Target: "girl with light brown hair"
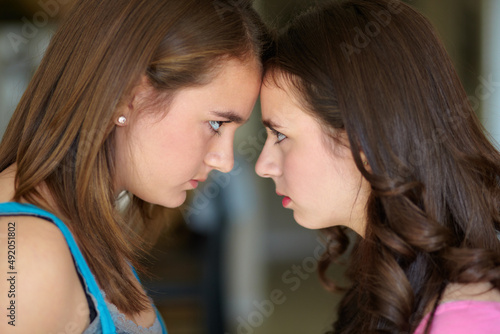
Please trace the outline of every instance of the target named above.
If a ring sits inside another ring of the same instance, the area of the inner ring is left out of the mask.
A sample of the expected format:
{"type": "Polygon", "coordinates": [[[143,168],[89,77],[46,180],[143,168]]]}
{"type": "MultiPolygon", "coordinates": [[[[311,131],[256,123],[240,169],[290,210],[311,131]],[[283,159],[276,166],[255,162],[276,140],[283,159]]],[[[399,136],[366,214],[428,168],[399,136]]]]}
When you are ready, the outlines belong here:
{"type": "Polygon", "coordinates": [[[283,196],[283,206],[293,210],[295,221],[308,228],[321,229],[328,235],[330,246],[318,268],[327,286],[337,290],[342,288],[326,279],[325,271],[331,262],[338,262],[349,248],[349,228],[358,234],[348,264],[347,275],[351,283],[341,301],[333,331],[337,334],[394,333],[416,333],[491,334],[500,332],[500,243],[497,237],[500,226],[500,155],[484,133],[443,45],[428,20],[408,5],[396,0],[341,0],[312,9],[296,18],[277,38],[275,53],[266,64],[261,97],[263,122],[268,131],[268,138],[256,166],[258,175],[274,179],[278,195],[283,196]]]}
{"type": "Polygon", "coordinates": [[[1,333],[166,333],[161,319],[139,282],[134,270],[145,247],[140,236],[146,232],[157,211],[155,205],[172,208],[182,205],[186,198],[186,192],[205,180],[210,170],[231,171],[233,164],[233,141],[235,130],[249,118],[260,89],[262,73],[262,59],[266,36],[264,26],[248,0],[132,0],[126,1],[78,0],[55,34],[38,69],[15,111],[0,145],[0,252],[2,273],[9,273],[10,281],[0,280],[0,304],[7,316],[0,324],[1,333]],[[126,208],[118,208],[117,202],[123,195],[128,199],[126,208]]]}

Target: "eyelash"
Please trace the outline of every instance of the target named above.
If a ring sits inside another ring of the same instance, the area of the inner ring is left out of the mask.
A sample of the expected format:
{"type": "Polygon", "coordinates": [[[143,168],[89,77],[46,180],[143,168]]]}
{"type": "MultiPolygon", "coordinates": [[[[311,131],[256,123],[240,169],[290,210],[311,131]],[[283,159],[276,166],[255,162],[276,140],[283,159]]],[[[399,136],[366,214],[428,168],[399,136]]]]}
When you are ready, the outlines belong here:
{"type": "Polygon", "coordinates": [[[230,123],[226,121],[209,121],[208,123],[211,130],[216,134],[220,136],[220,128],[226,123],[230,123]],[[215,128],[214,123],[216,124],[217,128],[217,129],[215,128]]]}
{"type": "Polygon", "coordinates": [[[270,129],[273,134],[277,139],[278,140],[274,143],[276,144],[280,144],[283,140],[287,138],[286,135],[283,134],[279,132],[274,129],[270,129]],[[280,136],[284,137],[280,139],[280,136]]]}

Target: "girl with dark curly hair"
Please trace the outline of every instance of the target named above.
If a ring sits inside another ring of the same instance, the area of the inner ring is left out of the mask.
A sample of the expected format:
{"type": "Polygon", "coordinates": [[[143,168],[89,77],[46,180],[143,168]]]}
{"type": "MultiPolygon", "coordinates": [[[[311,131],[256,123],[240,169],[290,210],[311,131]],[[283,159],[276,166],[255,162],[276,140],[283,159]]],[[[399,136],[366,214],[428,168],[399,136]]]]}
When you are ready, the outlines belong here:
{"type": "Polygon", "coordinates": [[[500,333],[500,245],[497,235],[500,225],[500,155],[484,133],[443,45],[428,20],[409,6],[394,0],[345,0],[321,6],[302,14],[277,36],[274,56],[268,61],[261,96],[263,124],[268,128],[268,138],[256,166],[257,174],[274,179],[278,195],[283,196],[283,206],[293,210],[296,221],[305,227],[324,230],[330,237],[330,247],[319,267],[324,281],[326,267],[347,251],[349,240],[346,227],[360,234],[350,256],[347,274],[351,282],[339,306],[338,319],[334,324],[333,333],[483,333],[500,333]]]}

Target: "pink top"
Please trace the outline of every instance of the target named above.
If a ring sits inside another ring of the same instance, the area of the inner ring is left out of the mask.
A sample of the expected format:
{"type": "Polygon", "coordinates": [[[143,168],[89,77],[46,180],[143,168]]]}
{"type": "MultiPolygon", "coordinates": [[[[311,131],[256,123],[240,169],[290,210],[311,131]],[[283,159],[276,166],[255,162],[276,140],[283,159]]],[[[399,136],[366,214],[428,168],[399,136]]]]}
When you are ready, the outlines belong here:
{"type": "MultiPolygon", "coordinates": [[[[500,302],[495,302],[468,300],[459,301],[449,302],[439,305],[435,314],[430,332],[432,334],[500,334],[500,302]]],[[[427,314],[423,319],[413,334],[423,334],[430,314],[427,314]]]]}

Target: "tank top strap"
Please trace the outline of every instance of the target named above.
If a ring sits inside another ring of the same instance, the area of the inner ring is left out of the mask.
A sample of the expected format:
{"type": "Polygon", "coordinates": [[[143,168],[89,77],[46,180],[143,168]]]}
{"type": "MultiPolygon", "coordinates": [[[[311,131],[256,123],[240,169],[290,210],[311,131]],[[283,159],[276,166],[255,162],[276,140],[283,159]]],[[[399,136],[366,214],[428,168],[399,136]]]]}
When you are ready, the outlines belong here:
{"type": "Polygon", "coordinates": [[[102,331],[103,334],[116,334],[116,329],[111,316],[99,287],[72,234],[66,225],[56,216],[31,204],[24,204],[13,202],[9,202],[7,203],[0,203],[0,216],[30,216],[44,219],[53,223],[60,229],[67,243],[76,265],[77,269],[85,281],[87,288],[96,300],[102,331]]]}

